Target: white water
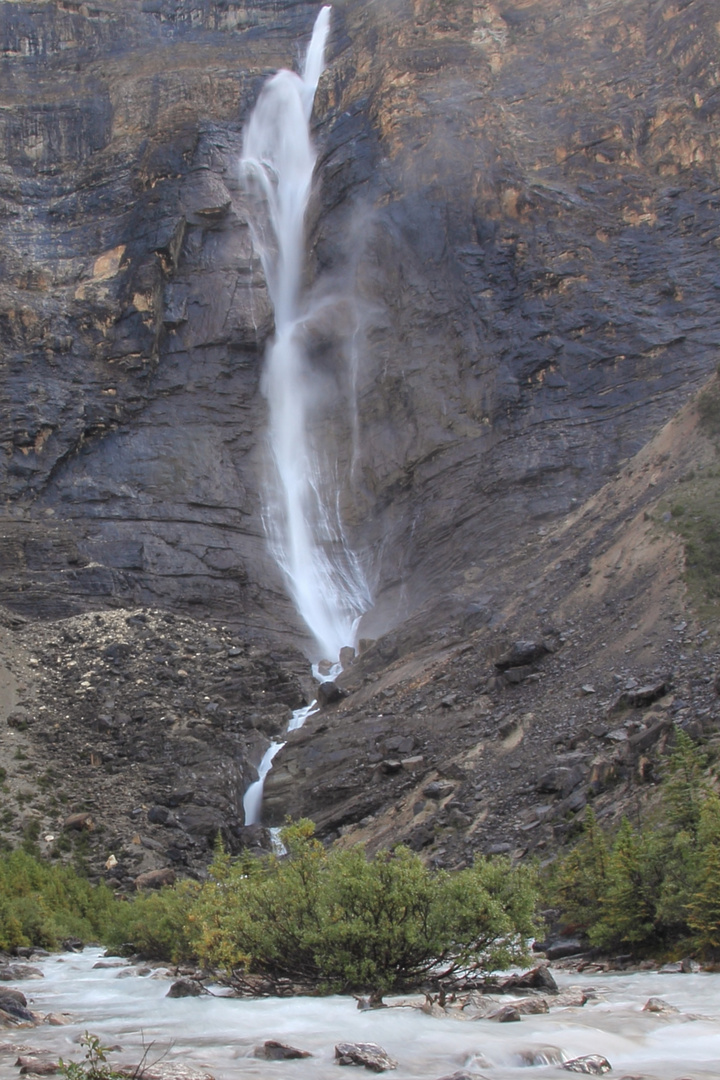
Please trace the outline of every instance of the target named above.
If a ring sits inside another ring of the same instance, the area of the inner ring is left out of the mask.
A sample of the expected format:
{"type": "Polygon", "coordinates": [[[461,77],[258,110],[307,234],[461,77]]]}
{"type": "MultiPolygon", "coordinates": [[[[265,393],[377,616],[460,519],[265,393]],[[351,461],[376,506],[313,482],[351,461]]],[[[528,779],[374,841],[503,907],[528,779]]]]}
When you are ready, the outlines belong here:
{"type": "Polygon", "coordinates": [[[244,819],[246,826],[258,824],[260,820],[265,779],[272,766],[272,761],[280,749],[284,746],[284,742],[272,742],[266,751],[258,767],[258,779],[248,787],[243,799],[244,819]]]}
{"type": "MultiPolygon", "coordinates": [[[[581,1008],[552,1009],[548,1015],[529,1016],[514,1024],[429,1017],[412,1008],[359,1012],[352,997],[240,1000],[208,997],[175,1000],[165,997],[171,980],[131,975],[115,970],[92,970],[100,950],[86,950],[84,954],[52,957],[42,964],[47,977],[40,981],[18,983],[36,1012],[71,1012],[70,1026],[3,1031],[2,1043],[42,1047],[66,1060],[83,1056],[77,1041],[85,1031],[97,1034],[105,1045],[120,1044],[121,1052],[111,1054],[112,1065],[136,1064],[151,1042],[150,1058],[206,1070],[221,1080],[292,1078],[299,1080],[338,1080],[333,1048],[338,1041],[374,1041],[384,1047],[400,1064],[391,1075],[399,1080],[433,1080],[468,1067],[491,1080],[566,1080],[573,1075],[552,1064],[529,1069],[520,1065],[520,1053],[553,1047],[561,1052],[560,1061],[584,1054],[602,1054],[609,1059],[616,1077],[641,1074],[645,1080],[717,1080],[720,1070],[720,976],[712,975],[557,975],[561,986],[576,984],[595,988],[599,996],[581,1008]],[[253,1049],[268,1039],[278,1039],[312,1052],[312,1058],[284,1063],[263,1062],[252,1057],[253,1049]],[[666,1017],[641,1011],[649,996],[660,996],[682,1011],[666,1017]]],[[[0,1079],[18,1076],[12,1052],[0,1050],[0,1079]]]]}
{"type": "MultiPolygon", "coordinates": [[[[258,779],[248,787],[243,799],[244,821],[246,826],[260,824],[265,779],[272,767],[272,763],[277,753],[281,750],[285,743],[275,741],[270,744],[258,766],[258,779]]],[[[311,704],[294,711],[287,727],[288,732],[296,730],[302,727],[308,717],[315,711],[317,702],[313,700],[311,704]]],[[[278,835],[274,841],[281,845],[278,835]]]]}
{"type": "Polygon", "coordinates": [[[335,659],[343,646],[353,644],[358,619],[370,604],[370,595],[359,560],[346,542],[339,506],[338,482],[335,469],[313,437],[313,419],[320,391],[304,346],[304,328],[312,312],[301,288],[305,255],[305,218],[311,191],[316,155],[310,136],[310,121],[317,84],[324,67],[324,49],[330,23],[330,7],[325,6],[318,15],[301,76],[283,69],[266,82],[245,131],[241,171],[248,194],[253,241],[262,261],[275,313],[275,335],[267,351],[262,387],[269,403],[269,440],[274,468],[268,483],[265,523],[273,553],[283,572],[294,603],[312,633],[323,656],[335,659]]]}

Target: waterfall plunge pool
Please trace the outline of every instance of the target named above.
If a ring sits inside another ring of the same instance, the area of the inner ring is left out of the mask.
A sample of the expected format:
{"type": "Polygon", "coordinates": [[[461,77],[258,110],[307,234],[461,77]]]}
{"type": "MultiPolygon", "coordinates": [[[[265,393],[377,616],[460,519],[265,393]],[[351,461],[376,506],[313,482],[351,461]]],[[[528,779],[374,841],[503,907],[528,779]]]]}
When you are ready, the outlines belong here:
{"type": "Polygon", "coordinates": [[[69,1060],[81,1060],[84,1052],[78,1041],[86,1031],[98,1036],[103,1044],[122,1047],[110,1056],[112,1066],[136,1065],[149,1047],[148,1062],[161,1060],[164,1068],[176,1064],[224,1079],[338,1080],[333,1048],[340,1041],[378,1042],[399,1064],[390,1075],[400,1080],[437,1080],[462,1069],[487,1080],[559,1080],[574,1075],[557,1064],[526,1065],[524,1056],[561,1061],[588,1054],[603,1054],[614,1067],[609,1076],[658,1080],[716,1080],[720,1074],[720,975],[711,974],[667,974],[655,972],[581,975],[554,971],[561,989],[576,985],[596,993],[583,1007],[552,1008],[548,1014],[528,1016],[513,1024],[428,1016],[416,1008],[392,1008],[361,1012],[352,997],[243,999],[209,996],[179,999],[166,997],[172,979],[169,974],[138,975],[133,965],[94,968],[103,955],[100,949],[86,949],[83,953],[52,956],[41,962],[44,979],[11,984],[23,991],[35,1013],[69,1013],[68,1025],[4,1030],[0,1039],[0,1078],[18,1077],[14,1064],[19,1044],[69,1060]],[[307,1060],[275,1062],[253,1058],[253,1049],[272,1038],[313,1053],[307,1060]],[[680,1011],[670,1014],[642,1012],[650,996],[661,997],[680,1011]]]}

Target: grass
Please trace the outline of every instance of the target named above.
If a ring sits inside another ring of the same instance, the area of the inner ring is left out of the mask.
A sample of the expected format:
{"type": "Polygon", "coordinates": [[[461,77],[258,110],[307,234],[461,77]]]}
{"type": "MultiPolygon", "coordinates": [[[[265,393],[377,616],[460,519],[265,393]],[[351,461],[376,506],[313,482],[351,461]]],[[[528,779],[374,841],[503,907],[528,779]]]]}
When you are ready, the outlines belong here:
{"type": "Polygon", "coordinates": [[[706,469],[678,482],[669,506],[660,506],[669,527],[683,540],[685,552],[685,579],[691,604],[703,620],[720,621],[720,470],[706,469]]]}

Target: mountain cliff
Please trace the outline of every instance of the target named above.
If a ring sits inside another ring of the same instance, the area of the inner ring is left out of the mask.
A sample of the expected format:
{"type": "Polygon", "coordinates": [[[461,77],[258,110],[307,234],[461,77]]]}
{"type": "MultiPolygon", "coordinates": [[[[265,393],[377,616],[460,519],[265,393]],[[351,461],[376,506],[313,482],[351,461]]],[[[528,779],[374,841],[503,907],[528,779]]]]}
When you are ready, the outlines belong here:
{"type": "MultiPolygon", "coordinates": [[[[360,634],[377,642],[344,677],[351,696],[297,736],[268,783],[268,813],[320,812],[328,834],[363,821],[378,842],[422,827],[431,851],[440,845],[432,801],[460,788],[448,858],[499,843],[507,800],[522,814],[537,790],[516,750],[527,712],[555,718],[534,727],[538,762],[576,753],[572,732],[590,722],[592,693],[577,700],[567,632],[587,633],[589,654],[611,671],[609,614],[631,594],[588,586],[587,569],[635,518],[641,489],[619,503],[614,477],[642,470],[654,438],[670,438],[670,458],[692,452],[712,469],[713,444],[702,431],[675,443],[664,426],[707,380],[718,360],[718,25],[712,0],[485,2],[469,0],[348,0],[334,4],[328,62],[315,102],[314,135],[320,158],[308,229],[307,287],[318,302],[307,328],[309,354],[323,390],[315,422],[342,481],[338,495],[350,542],[363,558],[376,600],[360,634]],[[513,642],[543,641],[563,694],[525,705],[547,682],[498,683],[494,663],[513,642]],[[510,741],[476,816],[467,769],[498,730],[510,741]],[[375,774],[384,760],[421,759],[383,773],[381,794],[347,803],[347,757],[375,774]],[[338,719],[385,720],[394,694],[403,714],[354,743],[338,719]],[[456,665],[460,689],[434,697],[456,665]],[[431,783],[446,784],[444,795],[416,795],[431,783]],[[587,508],[601,520],[590,541],[587,508]]],[[[253,250],[238,165],[244,123],[268,74],[296,62],[319,8],[316,3],[115,0],[90,4],[40,0],[0,3],[3,78],[0,117],[0,329],[3,399],[0,603],[5,607],[3,709],[13,720],[3,737],[12,783],[12,829],[34,817],[53,836],[60,812],[23,785],[55,768],[72,806],[122,821],[112,846],[127,846],[128,859],[195,865],[218,827],[243,843],[240,800],[266,742],[311,691],[302,658],[313,651],[267,549],[262,522],[266,413],[260,375],[274,319],[259,260],[253,250]]],[[[665,677],[659,640],[617,678],[665,677]]],[[[668,533],[648,547],[648,582],[682,552],[668,533]]],[[[644,498],[650,521],[676,477],[668,465],[644,498]]],[[[666,592],[673,619],[687,604],[678,570],[666,592]]]]}

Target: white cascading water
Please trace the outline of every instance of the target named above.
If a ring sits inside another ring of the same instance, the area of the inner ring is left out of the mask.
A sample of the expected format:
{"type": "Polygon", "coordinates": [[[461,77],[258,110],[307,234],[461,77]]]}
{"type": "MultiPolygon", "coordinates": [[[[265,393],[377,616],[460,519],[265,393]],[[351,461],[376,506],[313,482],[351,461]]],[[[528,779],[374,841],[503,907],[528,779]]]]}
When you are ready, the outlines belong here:
{"type": "Polygon", "coordinates": [[[338,476],[313,436],[311,421],[318,404],[319,389],[304,344],[305,330],[312,316],[308,298],[303,296],[302,281],[305,256],[305,216],[311,192],[316,155],[310,136],[310,121],[316,88],[324,67],[324,50],[330,22],[330,7],[326,6],[318,14],[301,75],[282,69],[266,82],[245,131],[241,171],[248,194],[253,242],[261,258],[275,314],[275,335],[267,351],[262,387],[269,404],[269,441],[274,469],[268,485],[265,519],[272,551],[285,576],[295,606],[315,638],[321,656],[336,661],[342,646],[353,645],[358,619],[370,604],[369,590],[360,564],[345,539],[339,508],[338,476]]]}
{"type": "MultiPolygon", "coordinates": [[[[310,122],[317,85],[324,68],[324,50],[329,29],[331,7],[324,6],[317,17],[301,75],[282,69],[265,83],[245,131],[241,170],[248,194],[253,242],[261,258],[275,314],[275,335],[267,350],[263,386],[269,405],[269,441],[274,468],[267,497],[265,520],[272,551],[286,578],[295,605],[314,637],[323,657],[336,661],[343,646],[352,645],[360,616],[370,605],[370,593],[359,561],[345,540],[340,513],[337,476],[312,438],[311,423],[318,392],[304,344],[305,328],[313,314],[301,288],[305,253],[305,217],[311,192],[316,156],[310,136],[310,122]]],[[[272,742],[258,766],[258,778],[246,791],[243,802],[246,826],[260,822],[265,779],[283,742],[272,742]]],[[[297,730],[312,712],[316,702],[294,713],[287,730],[297,730]]]]}

